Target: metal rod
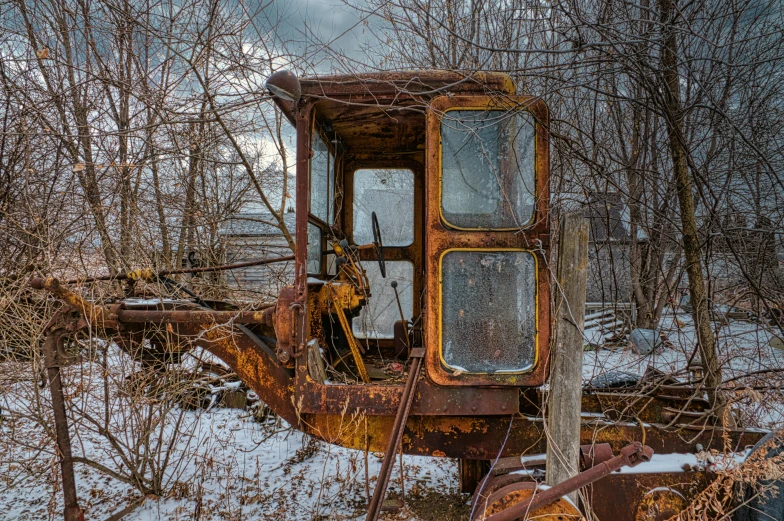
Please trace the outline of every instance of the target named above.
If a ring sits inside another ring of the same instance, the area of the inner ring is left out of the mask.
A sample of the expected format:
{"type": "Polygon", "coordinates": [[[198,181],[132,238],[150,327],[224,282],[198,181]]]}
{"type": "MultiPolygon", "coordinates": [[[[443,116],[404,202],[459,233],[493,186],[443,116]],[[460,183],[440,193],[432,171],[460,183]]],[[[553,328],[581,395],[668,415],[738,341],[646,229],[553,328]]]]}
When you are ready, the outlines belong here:
{"type": "Polygon", "coordinates": [[[75,293],[59,282],[57,278],[32,278],[29,283],[34,289],[45,289],[70,306],[78,310],[93,326],[108,329],[112,328],[116,325],[115,320],[116,318],[110,310],[103,306],[98,306],[88,301],[79,295],[75,293]]]}
{"type": "Polygon", "coordinates": [[[417,384],[421,370],[421,363],[425,353],[423,348],[412,349],[411,355],[412,363],[407,381],[401,396],[401,400],[389,438],[377,484],[367,512],[366,521],[377,521],[389,481],[396,454],[400,445],[405,426],[413,401],[417,384]]]}
{"type": "Polygon", "coordinates": [[[397,281],[391,281],[391,286],[393,289],[395,294],[397,305],[401,319],[404,325],[406,332],[405,339],[406,345],[410,352],[411,347],[409,339],[407,323],[404,315],[399,295],[397,288],[398,284],[397,281]]]}
{"type": "Polygon", "coordinates": [[[360,353],[361,349],[354,336],[347,318],[339,302],[338,296],[333,286],[328,284],[330,290],[333,297],[332,307],[337,315],[340,323],[343,329],[360,376],[364,383],[370,383],[370,378],[367,372],[366,367],[360,353]]]}
{"type": "Polygon", "coordinates": [[[125,273],[114,275],[92,277],[72,279],[66,282],[68,284],[80,284],[98,281],[119,280],[133,279],[137,278],[154,279],[160,276],[195,273],[200,273],[222,271],[281,262],[293,261],[296,257],[292,255],[288,256],[269,259],[263,259],[239,263],[195,268],[189,268],[169,270],[165,270],[155,273],[148,269],[137,270],[125,273]]]}
{"type": "Polygon", "coordinates": [[[117,315],[118,321],[122,323],[169,323],[196,324],[229,323],[248,324],[271,323],[272,318],[269,310],[275,310],[271,307],[261,311],[220,311],[198,310],[130,310],[126,309],[118,310],[117,315]]]}
{"type": "Polygon", "coordinates": [[[56,440],[61,461],[61,470],[64,499],[64,521],[84,521],[83,510],[79,507],[76,489],[76,485],[64,396],[58,354],[62,349],[66,335],[65,331],[59,329],[49,333],[43,344],[43,348],[52,401],[52,406],[54,415],[56,440]]]}

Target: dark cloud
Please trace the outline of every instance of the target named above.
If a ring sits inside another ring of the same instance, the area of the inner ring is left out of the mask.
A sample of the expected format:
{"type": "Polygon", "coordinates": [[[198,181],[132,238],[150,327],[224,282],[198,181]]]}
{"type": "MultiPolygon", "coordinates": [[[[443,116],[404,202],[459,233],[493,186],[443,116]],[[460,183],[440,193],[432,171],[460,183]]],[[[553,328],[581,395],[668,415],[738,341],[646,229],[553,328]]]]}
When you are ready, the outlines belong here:
{"type": "Polygon", "coordinates": [[[304,60],[296,65],[307,72],[328,73],[340,68],[346,64],[341,64],[337,57],[344,56],[350,60],[362,60],[364,55],[362,49],[375,39],[371,18],[363,22],[366,15],[338,0],[275,0],[272,7],[276,12],[276,17],[281,23],[278,29],[279,35],[286,43],[287,49],[295,55],[301,56],[304,60]]]}

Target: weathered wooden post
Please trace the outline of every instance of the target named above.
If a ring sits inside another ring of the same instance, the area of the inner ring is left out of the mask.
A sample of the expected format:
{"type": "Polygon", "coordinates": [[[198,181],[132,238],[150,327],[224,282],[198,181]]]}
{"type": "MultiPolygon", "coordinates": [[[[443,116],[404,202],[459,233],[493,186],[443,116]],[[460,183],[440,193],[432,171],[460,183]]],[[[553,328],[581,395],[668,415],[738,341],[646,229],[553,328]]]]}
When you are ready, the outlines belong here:
{"type": "MultiPolygon", "coordinates": [[[[583,326],[584,319],[587,277],[587,259],[589,224],[585,217],[577,213],[563,215],[560,228],[557,272],[555,345],[551,355],[550,390],[547,405],[547,415],[549,432],[546,459],[546,483],[552,487],[579,473],[580,422],[582,387],[583,326]]],[[[577,496],[575,492],[569,495],[575,502],[577,496]]]]}

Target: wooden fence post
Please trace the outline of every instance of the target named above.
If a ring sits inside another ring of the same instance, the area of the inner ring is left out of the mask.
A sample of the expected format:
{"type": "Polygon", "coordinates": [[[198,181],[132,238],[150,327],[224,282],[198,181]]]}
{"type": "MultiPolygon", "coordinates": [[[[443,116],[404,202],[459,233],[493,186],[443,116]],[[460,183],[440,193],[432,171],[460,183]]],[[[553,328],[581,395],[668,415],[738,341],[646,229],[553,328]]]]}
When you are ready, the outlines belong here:
{"type": "MultiPolygon", "coordinates": [[[[587,276],[587,257],[589,229],[589,222],[582,214],[571,213],[563,216],[560,227],[557,271],[555,342],[551,355],[550,390],[547,402],[547,416],[549,432],[546,459],[546,483],[552,487],[579,473],[580,419],[582,391],[583,325],[584,320],[587,276]]],[[[569,497],[576,503],[577,493],[573,492],[569,497]]]]}

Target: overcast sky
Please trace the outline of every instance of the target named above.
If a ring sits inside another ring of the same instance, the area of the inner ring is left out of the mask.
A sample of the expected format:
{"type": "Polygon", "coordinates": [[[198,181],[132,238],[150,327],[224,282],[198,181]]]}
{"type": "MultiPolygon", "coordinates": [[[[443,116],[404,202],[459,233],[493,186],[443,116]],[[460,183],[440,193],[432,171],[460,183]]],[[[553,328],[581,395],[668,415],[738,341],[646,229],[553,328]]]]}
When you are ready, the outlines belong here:
{"type": "MultiPolygon", "coordinates": [[[[352,60],[363,60],[362,45],[375,40],[374,32],[377,28],[372,18],[363,23],[362,13],[347,6],[340,0],[274,0],[274,9],[284,22],[280,32],[283,37],[297,41],[295,48],[290,49],[300,55],[318,53],[306,64],[297,64],[299,68],[305,68],[307,72],[327,73],[339,71],[346,66],[334,57],[341,54],[352,60]],[[319,43],[328,45],[331,50],[319,49],[319,43]]],[[[356,4],[363,0],[351,0],[356,4]]]]}

